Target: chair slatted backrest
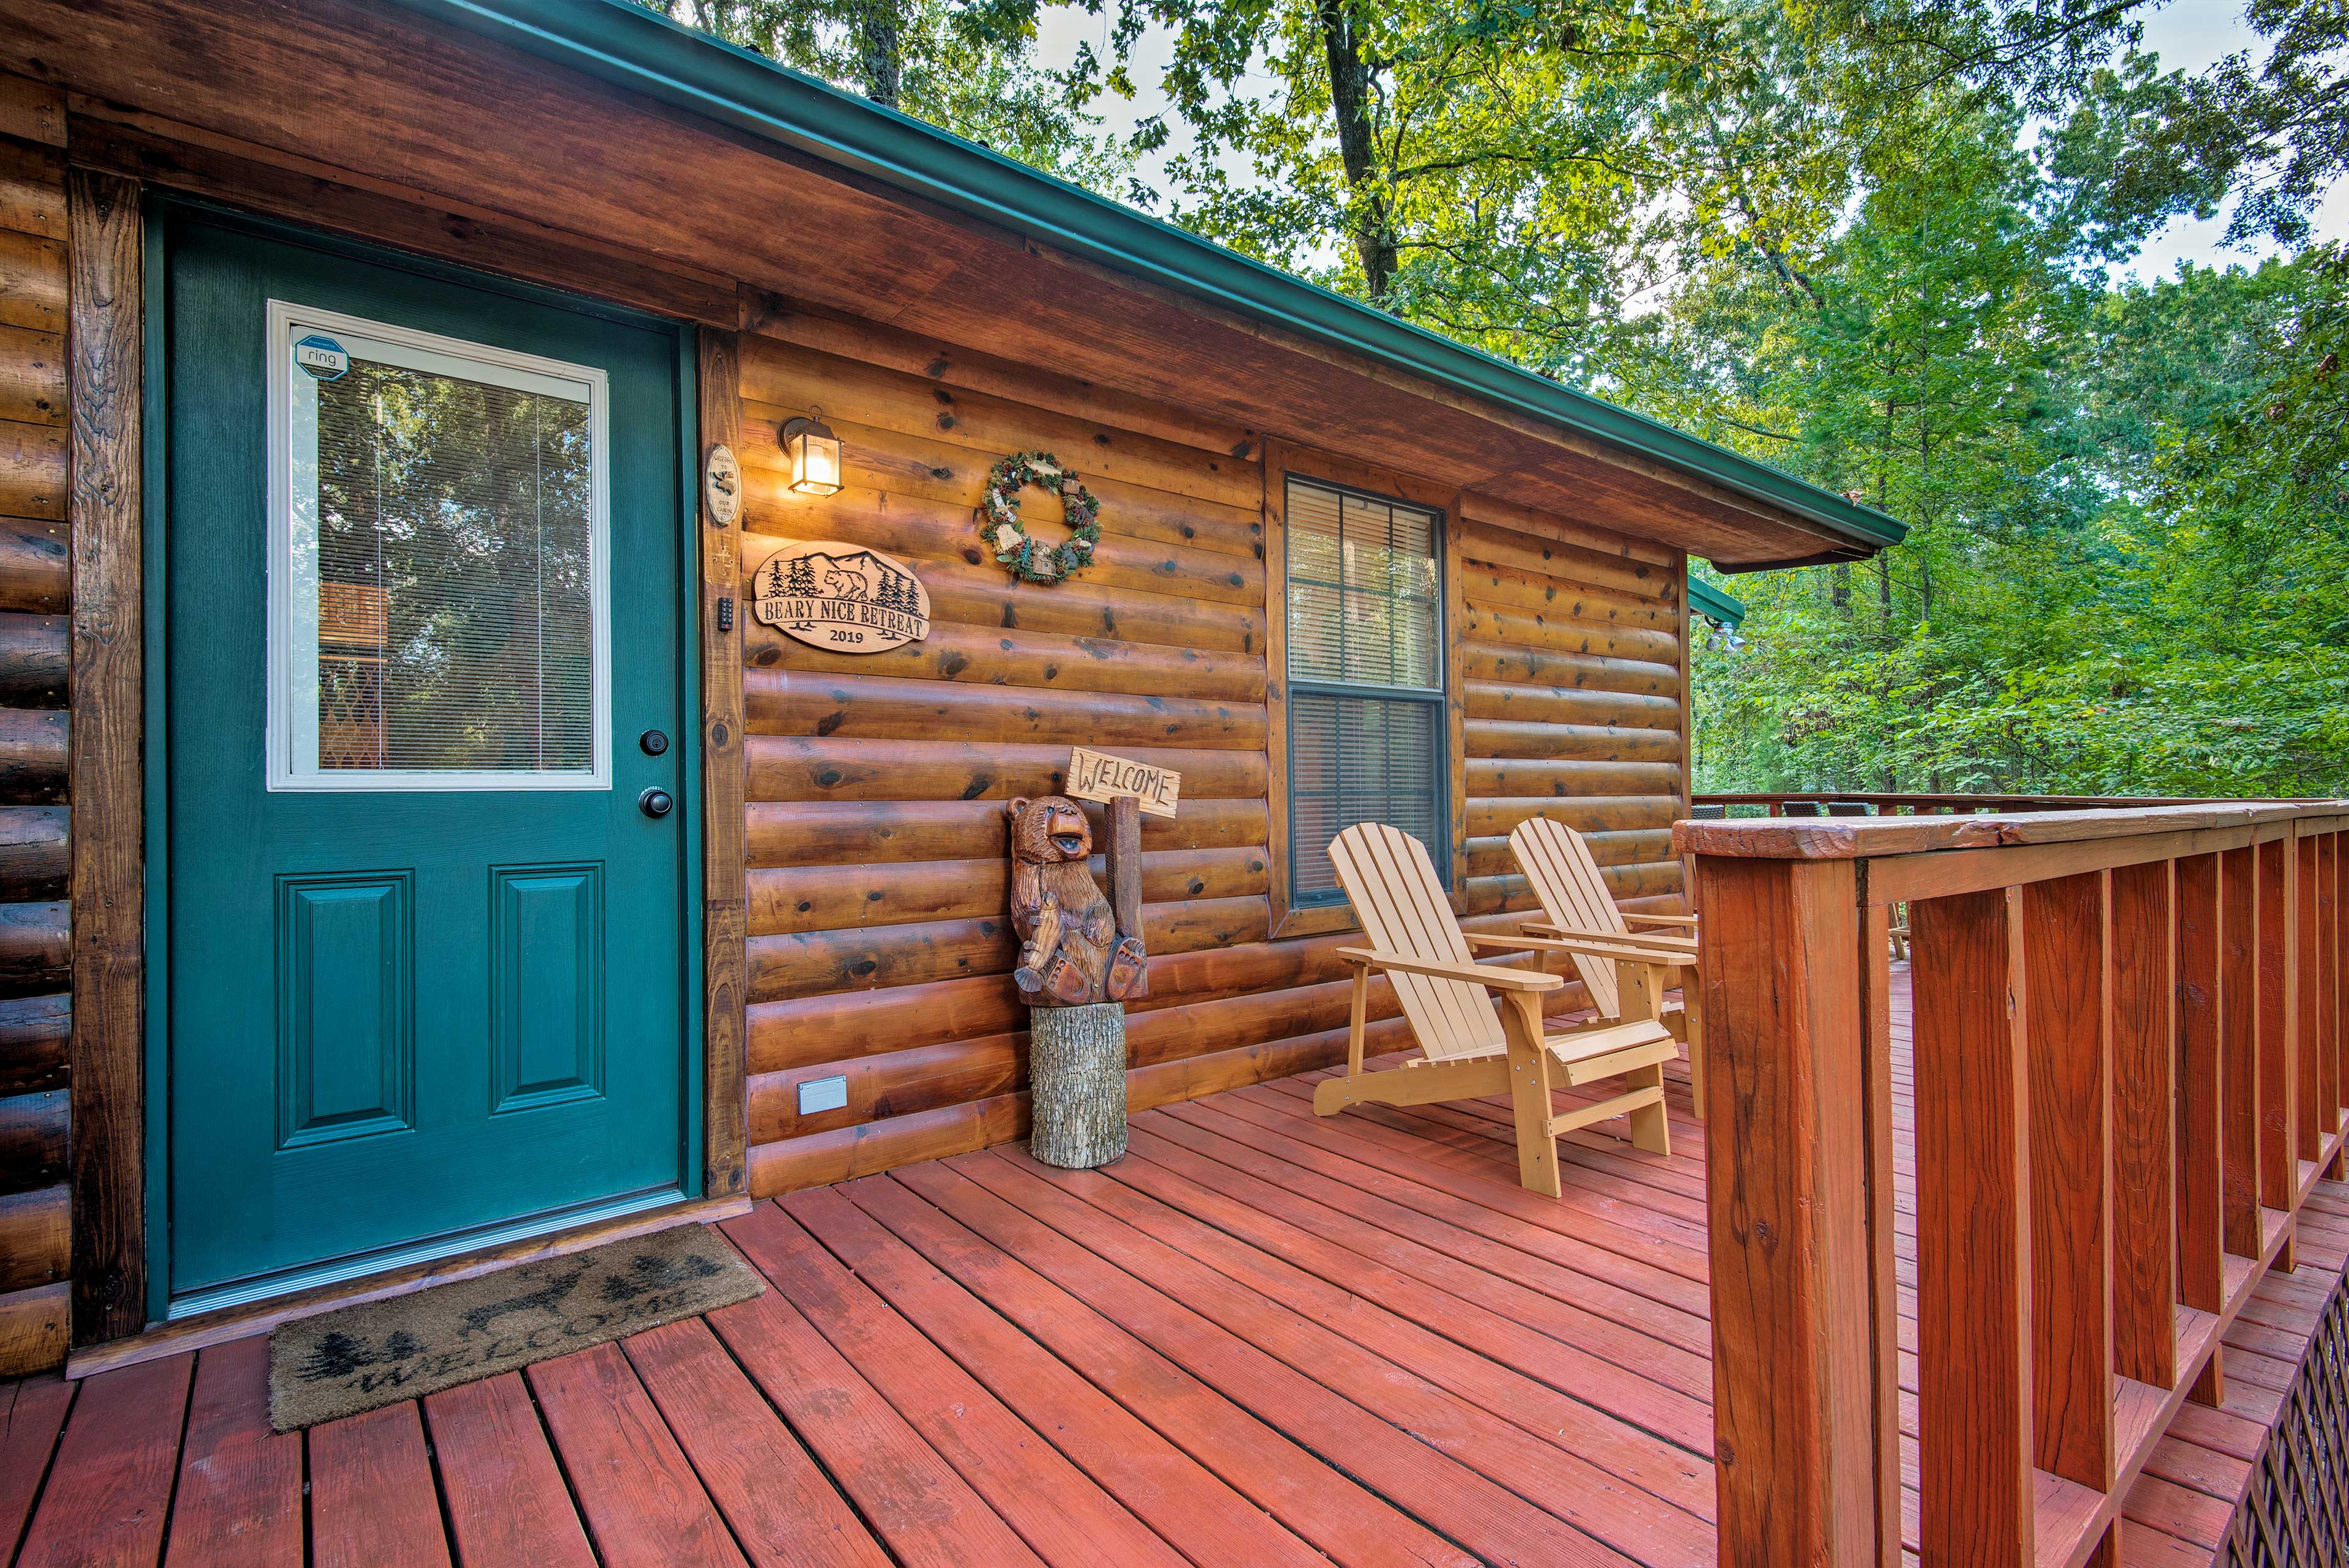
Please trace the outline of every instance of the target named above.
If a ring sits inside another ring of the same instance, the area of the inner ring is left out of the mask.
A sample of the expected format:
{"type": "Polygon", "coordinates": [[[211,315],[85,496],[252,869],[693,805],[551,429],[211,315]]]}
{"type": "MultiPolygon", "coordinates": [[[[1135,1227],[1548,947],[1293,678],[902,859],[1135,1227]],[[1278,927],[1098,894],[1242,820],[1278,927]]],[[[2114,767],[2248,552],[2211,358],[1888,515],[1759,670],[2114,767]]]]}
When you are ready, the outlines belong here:
{"type": "MultiPolygon", "coordinates": [[[[1466,964],[1475,961],[1422,843],[1385,824],[1363,823],[1342,831],[1330,846],[1336,870],[1371,949],[1417,960],[1466,964]]],[[[1405,1015],[1428,1060],[1481,1056],[1506,1049],[1506,1040],[1497,1014],[1484,988],[1472,982],[1390,972],[1405,1015]]]]}
{"type": "MultiPolygon", "coordinates": [[[[1520,824],[1510,835],[1510,847],[1551,925],[1600,934],[1629,934],[1629,929],[1582,836],[1568,826],[1547,818],[1533,817],[1520,824]]],[[[1610,959],[1577,953],[1570,955],[1595,1008],[1602,1016],[1619,1017],[1620,999],[1616,963],[1610,959]]]]}

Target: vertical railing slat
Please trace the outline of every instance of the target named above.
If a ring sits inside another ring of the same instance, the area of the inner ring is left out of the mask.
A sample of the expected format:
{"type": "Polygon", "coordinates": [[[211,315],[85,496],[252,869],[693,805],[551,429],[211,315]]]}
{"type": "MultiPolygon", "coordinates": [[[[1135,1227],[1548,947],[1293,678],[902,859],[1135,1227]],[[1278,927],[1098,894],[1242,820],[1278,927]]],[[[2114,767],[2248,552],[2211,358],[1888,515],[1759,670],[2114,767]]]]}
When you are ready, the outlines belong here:
{"type": "Polygon", "coordinates": [[[2259,1161],[2261,1096],[2259,1033],[2257,852],[2247,846],[2221,852],[2220,987],[2222,1218],[2225,1251],[2238,1256],[2257,1257],[2261,1250],[2259,1161]]]}
{"type": "Polygon", "coordinates": [[[2110,875],[2110,924],[2113,985],[2112,1094],[2115,1366],[2119,1375],[2164,1388],[2176,1385],[2176,1303],[2179,1298],[2177,1156],[2179,1115],[2178,946],[2175,863],[2158,861],[2116,868],[2110,875]]]}
{"type": "Polygon", "coordinates": [[[2102,1491],[2113,1480],[2113,1239],[2110,1183],[2112,1051],[2105,874],[2091,873],[2028,883],[2018,891],[2022,927],[2023,1052],[2030,1079],[2025,1120],[2029,1159],[2030,1278],[2033,1453],[2038,1468],[2102,1491]]]}
{"type": "MultiPolygon", "coordinates": [[[[2259,1133],[2259,1194],[2261,1206],[2287,1213],[2296,1208],[2298,1181],[2296,1100],[2298,1092],[2295,967],[2292,959],[2296,918],[2297,857],[2290,838],[2271,838],[2258,844],[2258,928],[2257,941],[2260,1101],[2259,1133]]],[[[2288,1233],[2284,1244],[2283,1267],[2293,1266],[2292,1243],[2288,1233]]]]}
{"type": "MultiPolygon", "coordinates": [[[[2341,888],[2343,835],[2337,831],[2319,836],[2319,876],[2318,991],[2322,1058],[2326,1087],[2320,1097],[2323,1111],[2321,1129],[2327,1139],[2335,1136],[2341,1128],[2341,1107],[2349,1101],[2349,1076],[2344,1076],[2342,1033],[2344,1023],[2342,981],[2341,888]]],[[[2337,1180],[2343,1173],[2337,1150],[2326,1176],[2337,1180]]]]}
{"type": "Polygon", "coordinates": [[[1912,902],[1915,1116],[1918,1180],[1918,1318],[1920,1345],[1932,1350],[1918,1361],[1920,1542],[1926,1563],[2007,1568],[2034,1560],[2030,1324],[2031,1190],[2023,1120],[2029,1095],[2013,897],[1997,890],[1912,902]]]}
{"type": "Polygon", "coordinates": [[[2323,1013],[2319,1002],[2323,971],[2320,955],[2322,928],[2320,842],[2311,836],[2285,841],[2285,849],[2293,857],[2292,903],[2294,913],[2291,943],[2292,979],[2295,1092],[2293,1112],[2297,1159],[2313,1161],[2322,1154],[2329,1084],[2322,1033],[2323,1013]]]}

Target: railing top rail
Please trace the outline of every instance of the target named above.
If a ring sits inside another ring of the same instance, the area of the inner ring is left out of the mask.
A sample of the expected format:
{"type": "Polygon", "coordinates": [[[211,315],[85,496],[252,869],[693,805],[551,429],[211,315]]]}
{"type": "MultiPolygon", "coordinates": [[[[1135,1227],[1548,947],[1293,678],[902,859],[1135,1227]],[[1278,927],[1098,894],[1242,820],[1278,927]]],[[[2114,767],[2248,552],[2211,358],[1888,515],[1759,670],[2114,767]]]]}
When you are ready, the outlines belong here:
{"type": "Polygon", "coordinates": [[[1675,853],[1771,859],[1841,860],[1928,854],[1945,851],[2013,848],[2259,826],[2277,823],[2349,816],[2349,800],[2282,802],[2241,802],[1951,816],[1929,815],[1829,818],[1767,818],[1678,822],[1674,828],[1675,853]]]}
{"type": "Polygon", "coordinates": [[[1881,802],[1910,805],[1962,806],[1987,802],[2029,800],[2054,807],[2131,807],[2208,803],[2198,797],[2144,797],[2040,794],[2026,791],[1957,793],[1883,792],[1858,789],[1843,791],[1695,792],[1692,798],[1697,802],[1730,805],[1765,805],[1783,802],[1833,803],[1846,801],[1881,802]]]}

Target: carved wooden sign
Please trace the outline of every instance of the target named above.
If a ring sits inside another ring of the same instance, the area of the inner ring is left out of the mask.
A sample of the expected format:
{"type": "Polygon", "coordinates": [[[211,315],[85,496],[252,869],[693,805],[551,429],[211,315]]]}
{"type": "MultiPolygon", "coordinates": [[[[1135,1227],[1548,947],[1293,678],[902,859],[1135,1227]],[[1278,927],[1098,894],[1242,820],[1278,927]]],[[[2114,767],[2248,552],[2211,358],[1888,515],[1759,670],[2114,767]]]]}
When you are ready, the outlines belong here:
{"type": "Polygon", "coordinates": [[[930,618],[929,597],[911,567],[893,557],[867,547],[832,541],[788,544],[761,564],[753,574],[753,611],[758,620],[812,647],[837,653],[882,653],[927,636],[930,618]]]}
{"type": "Polygon", "coordinates": [[[704,498],[712,522],[716,526],[730,527],[738,521],[740,512],[742,477],[739,461],[730,447],[721,443],[711,446],[707,457],[704,476],[704,498]]]}
{"type": "Polygon", "coordinates": [[[1123,794],[1138,797],[1142,812],[1164,817],[1176,816],[1180,781],[1179,772],[1074,746],[1067,774],[1067,794],[1077,798],[1105,804],[1123,794]]]}

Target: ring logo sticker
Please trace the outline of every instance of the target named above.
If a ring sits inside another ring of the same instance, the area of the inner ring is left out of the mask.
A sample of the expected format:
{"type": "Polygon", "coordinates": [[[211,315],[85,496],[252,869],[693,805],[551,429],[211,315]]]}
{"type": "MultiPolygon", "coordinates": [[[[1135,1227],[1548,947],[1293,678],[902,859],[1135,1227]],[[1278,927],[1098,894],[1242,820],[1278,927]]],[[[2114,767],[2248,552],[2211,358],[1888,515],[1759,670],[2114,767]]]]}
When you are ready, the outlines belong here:
{"type": "Polygon", "coordinates": [[[293,347],[296,366],[315,379],[328,381],[338,379],[347,373],[350,360],[347,353],[333,337],[315,333],[299,339],[293,347]]]}

